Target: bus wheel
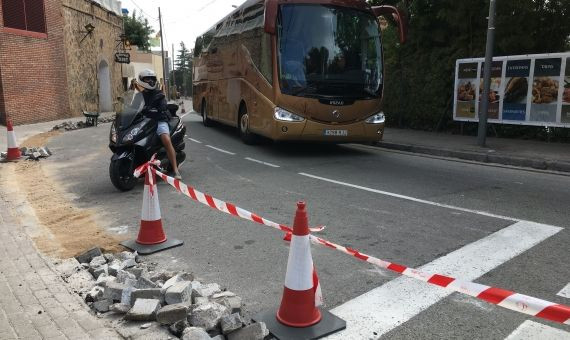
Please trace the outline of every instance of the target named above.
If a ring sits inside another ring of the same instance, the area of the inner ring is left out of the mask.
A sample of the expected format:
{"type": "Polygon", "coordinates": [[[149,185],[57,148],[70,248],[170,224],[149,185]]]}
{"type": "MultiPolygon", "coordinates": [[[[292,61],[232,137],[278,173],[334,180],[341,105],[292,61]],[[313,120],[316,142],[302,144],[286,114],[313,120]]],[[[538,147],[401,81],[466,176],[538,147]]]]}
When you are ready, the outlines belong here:
{"type": "Polygon", "coordinates": [[[249,129],[249,115],[245,106],[240,107],[239,122],[239,133],[242,140],[245,144],[254,144],[256,141],[256,137],[249,129]]]}
{"type": "Polygon", "coordinates": [[[205,100],[202,100],[201,108],[201,112],[203,124],[204,126],[208,127],[212,126],[212,122],[208,117],[207,115],[206,102],[205,100]]]}

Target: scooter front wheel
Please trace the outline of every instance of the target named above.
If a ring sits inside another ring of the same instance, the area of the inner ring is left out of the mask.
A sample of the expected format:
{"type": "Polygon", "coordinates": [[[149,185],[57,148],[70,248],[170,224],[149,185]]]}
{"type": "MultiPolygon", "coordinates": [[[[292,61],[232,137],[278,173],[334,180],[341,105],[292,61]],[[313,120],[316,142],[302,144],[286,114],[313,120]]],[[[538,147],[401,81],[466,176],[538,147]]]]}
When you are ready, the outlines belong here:
{"type": "Polygon", "coordinates": [[[109,167],[109,173],[112,184],[118,189],[122,191],[127,191],[132,190],[135,186],[137,182],[137,178],[133,174],[134,169],[132,169],[131,163],[128,159],[124,158],[122,159],[112,160],[109,167]]]}

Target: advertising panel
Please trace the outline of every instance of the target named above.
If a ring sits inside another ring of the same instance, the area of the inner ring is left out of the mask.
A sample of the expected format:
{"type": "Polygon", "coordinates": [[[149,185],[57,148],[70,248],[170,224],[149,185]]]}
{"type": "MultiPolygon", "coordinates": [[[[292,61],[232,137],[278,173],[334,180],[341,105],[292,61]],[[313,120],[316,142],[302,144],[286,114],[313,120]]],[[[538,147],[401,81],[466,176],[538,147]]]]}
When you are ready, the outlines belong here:
{"type": "Polygon", "coordinates": [[[563,91],[562,96],[561,123],[570,123],[570,56],[566,60],[566,64],[563,91]]]}
{"type": "MultiPolygon", "coordinates": [[[[494,57],[491,72],[491,79],[488,118],[491,123],[497,123],[560,127],[570,127],[570,52],[553,54],[494,57]]],[[[484,58],[458,59],[456,65],[454,113],[454,120],[477,122],[479,115],[474,113],[481,107],[483,80],[484,58]]]]}
{"type": "Polygon", "coordinates": [[[456,114],[458,117],[471,118],[475,118],[476,89],[478,63],[460,63],[458,67],[458,82],[456,94],[456,114]]]}
{"type": "MultiPolygon", "coordinates": [[[[488,119],[499,119],[500,94],[503,63],[503,61],[493,61],[491,69],[490,90],[489,94],[488,119]]],[[[479,115],[481,112],[481,104],[483,89],[483,84],[484,62],[483,62],[480,69],[479,96],[479,115]]]]}
{"type": "Polygon", "coordinates": [[[555,122],[558,104],[558,95],[560,83],[561,58],[546,58],[544,59],[536,59],[535,62],[532,95],[532,101],[530,115],[530,120],[540,122],[555,122]]]}
{"type": "Polygon", "coordinates": [[[530,67],[531,62],[530,58],[525,60],[509,60],[506,65],[505,84],[503,103],[502,118],[503,120],[524,121],[526,117],[528,94],[529,85],[530,67]]]}

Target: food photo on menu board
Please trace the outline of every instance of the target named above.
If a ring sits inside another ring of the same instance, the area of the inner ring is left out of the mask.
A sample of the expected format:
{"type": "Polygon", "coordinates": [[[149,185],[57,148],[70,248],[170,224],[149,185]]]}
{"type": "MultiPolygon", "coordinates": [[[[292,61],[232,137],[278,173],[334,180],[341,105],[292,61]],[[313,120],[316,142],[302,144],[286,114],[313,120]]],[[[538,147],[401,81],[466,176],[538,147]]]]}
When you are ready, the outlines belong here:
{"type": "Polygon", "coordinates": [[[502,120],[524,121],[526,117],[528,90],[531,60],[529,58],[524,60],[508,60],[506,64],[505,83],[502,114],[502,120]]]}
{"type": "Polygon", "coordinates": [[[477,70],[478,63],[462,63],[458,65],[458,78],[456,110],[456,117],[467,118],[475,118],[475,104],[476,92],[477,70]]]}
{"type": "MultiPolygon", "coordinates": [[[[487,119],[499,119],[500,92],[501,84],[503,61],[492,61],[490,84],[488,114],[487,119]]],[[[480,93],[479,100],[482,100],[483,85],[484,61],[481,65],[481,74],[479,91],[480,93]]],[[[481,110],[481,105],[479,105],[479,110],[481,110]]]]}
{"type": "Polygon", "coordinates": [[[561,62],[562,58],[547,58],[545,59],[535,59],[534,76],[532,90],[532,100],[530,116],[530,121],[547,122],[556,122],[556,113],[558,105],[558,97],[560,82],[561,62]]]}
{"type": "Polygon", "coordinates": [[[564,81],[564,86],[562,98],[561,123],[570,123],[570,58],[566,58],[566,65],[564,81]]]}

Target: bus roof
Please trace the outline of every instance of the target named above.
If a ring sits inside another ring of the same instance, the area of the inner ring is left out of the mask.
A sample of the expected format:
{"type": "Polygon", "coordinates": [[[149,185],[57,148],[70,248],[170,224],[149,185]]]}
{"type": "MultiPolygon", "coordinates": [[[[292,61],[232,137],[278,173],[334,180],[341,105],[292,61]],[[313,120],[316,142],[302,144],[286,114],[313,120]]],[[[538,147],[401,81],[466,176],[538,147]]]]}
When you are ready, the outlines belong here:
{"type": "MultiPolygon", "coordinates": [[[[354,8],[364,10],[370,10],[370,5],[364,0],[275,0],[280,4],[319,4],[330,5],[354,8]]],[[[216,30],[218,26],[229,18],[240,12],[245,9],[261,4],[264,7],[266,3],[266,0],[247,0],[242,4],[217,22],[199,36],[202,36],[208,32],[216,30]]]]}

